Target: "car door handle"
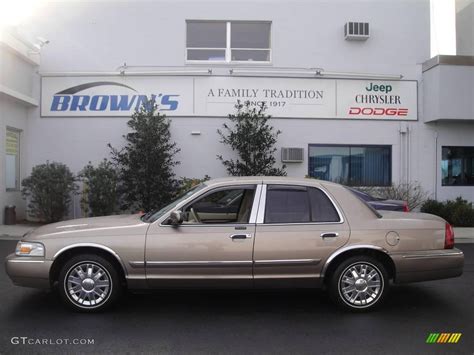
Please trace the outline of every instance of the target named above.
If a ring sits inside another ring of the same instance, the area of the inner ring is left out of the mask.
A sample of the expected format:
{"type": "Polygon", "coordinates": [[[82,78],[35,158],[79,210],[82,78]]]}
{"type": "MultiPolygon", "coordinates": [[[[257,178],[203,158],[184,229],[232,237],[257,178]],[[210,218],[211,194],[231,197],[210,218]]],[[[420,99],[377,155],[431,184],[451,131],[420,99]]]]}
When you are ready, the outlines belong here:
{"type": "Polygon", "coordinates": [[[250,234],[234,234],[229,237],[233,240],[240,240],[252,238],[252,235],[250,234]]]}
{"type": "Polygon", "coordinates": [[[320,235],[322,239],[327,238],[334,238],[339,236],[339,234],[335,232],[330,232],[328,233],[323,233],[320,235]]]}

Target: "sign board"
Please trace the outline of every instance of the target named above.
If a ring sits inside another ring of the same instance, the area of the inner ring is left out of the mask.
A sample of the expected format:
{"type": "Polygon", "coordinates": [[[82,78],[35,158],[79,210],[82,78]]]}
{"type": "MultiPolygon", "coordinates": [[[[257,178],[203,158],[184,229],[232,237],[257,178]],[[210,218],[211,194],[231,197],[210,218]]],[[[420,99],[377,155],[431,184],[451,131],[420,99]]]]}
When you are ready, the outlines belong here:
{"type": "Polygon", "coordinates": [[[119,76],[115,77],[43,77],[41,83],[41,117],[128,117],[151,98],[155,100],[159,111],[169,116],[224,117],[234,112],[237,101],[249,101],[255,106],[264,101],[268,109],[267,113],[276,118],[296,118],[413,120],[417,120],[417,81],[358,80],[306,78],[239,77],[219,76],[199,77],[183,76],[119,76]]]}

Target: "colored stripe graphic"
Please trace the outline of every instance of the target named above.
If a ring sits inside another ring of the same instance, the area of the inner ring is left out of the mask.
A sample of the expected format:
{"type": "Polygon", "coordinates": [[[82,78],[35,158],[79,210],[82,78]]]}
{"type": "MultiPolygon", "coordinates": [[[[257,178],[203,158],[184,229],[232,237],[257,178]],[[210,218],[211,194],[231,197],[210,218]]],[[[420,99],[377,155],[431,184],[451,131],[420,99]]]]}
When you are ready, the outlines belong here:
{"type": "Polygon", "coordinates": [[[449,343],[458,343],[462,335],[462,333],[430,333],[426,339],[426,343],[436,343],[440,344],[449,343]]]}

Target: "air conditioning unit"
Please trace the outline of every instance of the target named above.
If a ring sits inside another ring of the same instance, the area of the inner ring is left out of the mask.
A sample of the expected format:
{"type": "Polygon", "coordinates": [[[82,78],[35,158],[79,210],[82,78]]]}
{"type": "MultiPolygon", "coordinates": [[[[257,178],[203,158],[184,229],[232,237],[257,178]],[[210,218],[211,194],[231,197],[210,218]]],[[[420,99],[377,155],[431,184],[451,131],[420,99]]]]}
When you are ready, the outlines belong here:
{"type": "Polygon", "coordinates": [[[303,158],[304,152],[304,148],[290,148],[286,147],[281,149],[281,161],[284,163],[294,163],[303,162],[304,160],[304,156],[303,158]]]}
{"type": "Polygon", "coordinates": [[[366,40],[370,37],[369,28],[369,23],[365,22],[347,22],[344,27],[344,31],[345,39],[348,40],[366,40]]]}

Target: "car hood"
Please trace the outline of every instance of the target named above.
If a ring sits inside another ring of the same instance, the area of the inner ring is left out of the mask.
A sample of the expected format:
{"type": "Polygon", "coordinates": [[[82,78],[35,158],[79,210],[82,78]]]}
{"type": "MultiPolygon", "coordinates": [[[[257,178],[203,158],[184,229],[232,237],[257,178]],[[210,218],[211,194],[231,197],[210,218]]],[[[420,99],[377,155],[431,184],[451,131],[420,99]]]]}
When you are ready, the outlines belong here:
{"type": "Polygon", "coordinates": [[[394,219],[417,220],[428,220],[441,222],[445,222],[446,221],[442,218],[438,216],[426,213],[414,212],[402,212],[394,211],[378,210],[378,211],[382,216],[385,219],[394,219]]]}
{"type": "Polygon", "coordinates": [[[43,226],[33,230],[25,235],[24,240],[33,240],[39,238],[64,237],[71,235],[75,232],[123,228],[143,225],[147,223],[141,221],[139,214],[135,214],[131,215],[118,215],[101,217],[83,218],[54,223],[43,226]]]}

